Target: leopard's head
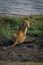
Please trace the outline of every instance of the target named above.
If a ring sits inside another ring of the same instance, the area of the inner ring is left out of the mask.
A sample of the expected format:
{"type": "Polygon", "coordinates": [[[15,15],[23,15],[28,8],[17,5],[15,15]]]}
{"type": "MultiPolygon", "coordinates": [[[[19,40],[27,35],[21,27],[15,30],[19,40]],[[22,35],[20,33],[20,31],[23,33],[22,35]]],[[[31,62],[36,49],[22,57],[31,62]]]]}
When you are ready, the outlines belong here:
{"type": "Polygon", "coordinates": [[[25,23],[28,28],[30,25],[30,21],[25,20],[25,23]]]}

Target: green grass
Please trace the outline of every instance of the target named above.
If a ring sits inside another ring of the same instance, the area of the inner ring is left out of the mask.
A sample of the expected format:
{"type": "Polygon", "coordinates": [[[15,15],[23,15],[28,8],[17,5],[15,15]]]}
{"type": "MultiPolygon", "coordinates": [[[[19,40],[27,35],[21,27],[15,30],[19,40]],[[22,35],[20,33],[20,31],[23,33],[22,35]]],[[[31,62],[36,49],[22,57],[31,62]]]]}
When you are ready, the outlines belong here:
{"type": "Polygon", "coordinates": [[[29,16],[0,16],[0,37],[4,37],[2,36],[9,38],[10,38],[14,35],[13,34],[17,32],[19,26],[23,21],[28,19],[30,22],[30,27],[28,28],[28,32],[26,33],[30,33],[37,34],[35,33],[39,34],[43,34],[43,15],[33,15],[29,16]]]}

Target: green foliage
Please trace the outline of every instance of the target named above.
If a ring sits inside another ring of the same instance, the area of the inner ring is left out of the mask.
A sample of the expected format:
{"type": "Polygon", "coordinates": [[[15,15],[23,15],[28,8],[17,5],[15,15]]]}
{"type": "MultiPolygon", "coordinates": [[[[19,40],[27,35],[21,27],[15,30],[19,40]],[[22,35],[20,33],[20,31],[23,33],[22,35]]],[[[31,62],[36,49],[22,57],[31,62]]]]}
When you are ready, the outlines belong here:
{"type": "Polygon", "coordinates": [[[43,34],[43,15],[32,15],[30,16],[0,16],[0,38],[2,36],[3,37],[4,36],[8,38],[11,38],[12,37],[14,33],[16,33],[20,24],[25,20],[29,20],[30,22],[30,27],[28,29],[28,33],[34,33],[35,35],[35,33],[39,34],[39,33],[43,34]]]}

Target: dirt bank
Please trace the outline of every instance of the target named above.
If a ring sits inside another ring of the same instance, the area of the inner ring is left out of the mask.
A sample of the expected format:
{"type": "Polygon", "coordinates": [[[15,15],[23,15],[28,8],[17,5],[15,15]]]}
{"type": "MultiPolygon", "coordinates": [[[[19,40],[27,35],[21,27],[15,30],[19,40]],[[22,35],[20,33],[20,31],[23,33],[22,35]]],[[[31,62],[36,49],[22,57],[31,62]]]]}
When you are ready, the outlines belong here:
{"type": "Polygon", "coordinates": [[[5,60],[18,61],[26,61],[24,62],[29,61],[43,61],[43,35],[33,35],[35,36],[31,36],[28,38],[27,39],[23,44],[16,45],[15,47],[4,50],[3,51],[3,46],[1,46],[1,44],[4,44],[2,43],[9,40],[6,39],[0,39],[0,56],[0,60],[4,60],[7,61],[5,60]]]}

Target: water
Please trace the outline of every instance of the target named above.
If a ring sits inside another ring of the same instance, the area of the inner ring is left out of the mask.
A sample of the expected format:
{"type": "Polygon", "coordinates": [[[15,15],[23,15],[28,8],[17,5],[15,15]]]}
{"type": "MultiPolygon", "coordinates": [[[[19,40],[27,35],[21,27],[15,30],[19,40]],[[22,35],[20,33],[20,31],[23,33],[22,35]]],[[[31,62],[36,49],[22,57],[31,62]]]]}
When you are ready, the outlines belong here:
{"type": "Polygon", "coordinates": [[[24,15],[37,14],[43,14],[43,0],[0,0],[0,14],[19,14],[24,15]]]}

